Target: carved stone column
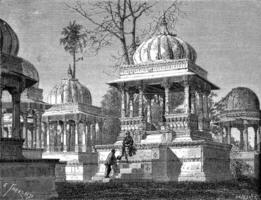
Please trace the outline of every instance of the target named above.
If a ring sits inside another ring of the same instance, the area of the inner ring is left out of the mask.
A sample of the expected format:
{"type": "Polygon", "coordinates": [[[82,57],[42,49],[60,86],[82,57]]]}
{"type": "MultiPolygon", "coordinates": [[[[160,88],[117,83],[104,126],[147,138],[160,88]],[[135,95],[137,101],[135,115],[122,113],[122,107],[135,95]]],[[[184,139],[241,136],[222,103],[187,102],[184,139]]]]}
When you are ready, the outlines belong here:
{"type": "Polygon", "coordinates": [[[77,121],[75,125],[76,125],[75,128],[75,152],[79,152],[79,122],[77,121]]]}
{"type": "Polygon", "coordinates": [[[12,118],[12,137],[17,139],[21,139],[22,138],[21,134],[20,125],[20,100],[21,94],[17,91],[13,91],[12,93],[11,91],[13,107],[12,118]]]}
{"type": "Polygon", "coordinates": [[[102,143],[103,137],[102,139],[103,129],[103,123],[104,122],[100,121],[98,123],[98,140],[97,140],[99,145],[103,144],[102,143]]]}
{"type": "Polygon", "coordinates": [[[62,128],[63,136],[63,152],[67,152],[67,123],[65,119],[63,122],[63,130],[62,128]]]}
{"type": "Polygon", "coordinates": [[[2,122],[3,124],[2,119],[2,93],[3,89],[1,83],[0,84],[0,140],[3,136],[2,129],[3,129],[2,122]]]}
{"type": "Polygon", "coordinates": [[[254,150],[257,151],[258,150],[257,146],[258,148],[258,125],[255,125],[253,126],[254,130],[254,150]]]}
{"type": "Polygon", "coordinates": [[[126,91],[123,85],[121,88],[121,118],[125,118],[126,116],[126,91]]]}
{"type": "Polygon", "coordinates": [[[239,146],[239,149],[242,151],[244,147],[244,143],[243,130],[244,130],[243,126],[241,127],[242,126],[238,127],[238,129],[240,132],[239,146]]]}
{"type": "Polygon", "coordinates": [[[129,92],[129,109],[130,113],[129,117],[133,117],[134,115],[134,92],[130,91],[129,92]]]}
{"type": "Polygon", "coordinates": [[[58,121],[55,121],[53,125],[53,129],[52,133],[53,131],[54,142],[53,147],[54,151],[58,151],[59,147],[59,143],[58,130],[58,121]]]}
{"type": "Polygon", "coordinates": [[[23,113],[23,132],[25,141],[24,142],[24,147],[27,148],[28,148],[28,132],[27,125],[28,127],[27,121],[28,113],[23,113]]]}
{"type": "Polygon", "coordinates": [[[138,87],[139,91],[139,107],[138,111],[139,117],[143,117],[143,86],[141,85],[138,87]]]}
{"type": "Polygon", "coordinates": [[[202,131],[204,129],[203,122],[204,124],[203,109],[203,96],[202,92],[197,92],[198,96],[198,107],[197,111],[198,117],[198,129],[202,131]]]}
{"type": "Polygon", "coordinates": [[[35,112],[33,115],[33,121],[32,136],[32,148],[36,148],[37,136],[37,118],[35,112]]]}
{"type": "Polygon", "coordinates": [[[184,99],[185,113],[188,114],[189,114],[191,109],[190,94],[190,87],[188,82],[187,81],[184,85],[184,99]]]}
{"type": "Polygon", "coordinates": [[[83,126],[82,141],[82,147],[81,148],[82,152],[86,152],[86,138],[87,134],[86,130],[87,132],[86,124],[87,123],[83,122],[83,126]]]}
{"type": "Polygon", "coordinates": [[[36,120],[37,118],[36,123],[36,137],[37,135],[36,140],[36,148],[42,148],[41,143],[42,143],[41,139],[42,140],[41,136],[42,134],[42,113],[40,112],[36,112],[36,120]]]}
{"type": "Polygon", "coordinates": [[[208,120],[209,119],[209,115],[208,102],[208,93],[204,92],[206,93],[203,93],[203,112],[204,118],[208,120]]]}
{"type": "Polygon", "coordinates": [[[227,134],[227,144],[231,144],[231,127],[229,123],[227,127],[226,126],[227,134]]]}
{"type": "Polygon", "coordinates": [[[261,143],[260,145],[261,139],[261,129],[260,125],[258,125],[257,134],[257,151],[261,152],[261,143]]]}
{"type": "Polygon", "coordinates": [[[96,136],[95,123],[91,124],[91,143],[92,145],[91,144],[92,149],[94,149],[96,141],[96,136]]]}
{"type": "Polygon", "coordinates": [[[8,133],[7,137],[10,138],[12,137],[12,125],[8,125],[7,129],[8,127],[8,133]]]}
{"type": "Polygon", "coordinates": [[[48,120],[46,127],[46,151],[49,152],[50,152],[50,124],[48,120]]]}
{"type": "Polygon", "coordinates": [[[151,100],[150,96],[148,97],[147,98],[147,121],[150,125],[152,121],[151,104],[151,100]]]}
{"type": "Polygon", "coordinates": [[[86,151],[89,152],[93,151],[92,150],[91,134],[91,124],[88,122],[86,125],[86,143],[87,147],[86,151]]]}
{"type": "Polygon", "coordinates": [[[191,104],[191,113],[193,114],[197,114],[197,108],[196,99],[195,90],[190,90],[191,104]]]}
{"type": "Polygon", "coordinates": [[[169,114],[170,112],[169,99],[169,95],[170,85],[169,84],[165,84],[165,116],[169,114]]]}
{"type": "Polygon", "coordinates": [[[243,149],[244,151],[248,151],[248,126],[247,122],[244,122],[244,128],[243,133],[244,141],[244,145],[243,149]]]}

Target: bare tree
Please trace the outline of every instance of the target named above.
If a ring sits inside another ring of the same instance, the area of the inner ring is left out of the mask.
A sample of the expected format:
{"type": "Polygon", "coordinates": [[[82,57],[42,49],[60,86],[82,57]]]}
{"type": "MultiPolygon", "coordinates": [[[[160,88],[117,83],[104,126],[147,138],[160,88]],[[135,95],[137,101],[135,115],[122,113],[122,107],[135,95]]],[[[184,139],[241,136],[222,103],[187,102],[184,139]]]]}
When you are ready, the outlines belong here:
{"type": "MultiPolygon", "coordinates": [[[[138,24],[140,26],[139,20],[143,17],[152,13],[152,9],[158,2],[151,3],[147,1],[120,0],[114,1],[105,0],[103,1],[99,1],[84,3],[80,1],[76,1],[73,5],[66,5],[85,18],[90,23],[95,27],[95,28],[87,30],[91,47],[96,53],[105,46],[112,44],[115,40],[120,42],[121,46],[121,50],[117,59],[119,64],[133,64],[132,56],[140,42],[138,41],[142,35],[154,32],[158,29],[162,14],[156,17],[150,19],[151,22],[147,28],[138,28],[138,24]]],[[[164,12],[166,20],[170,22],[168,26],[172,27],[174,26],[178,15],[180,15],[179,3],[175,0],[164,12]]]]}

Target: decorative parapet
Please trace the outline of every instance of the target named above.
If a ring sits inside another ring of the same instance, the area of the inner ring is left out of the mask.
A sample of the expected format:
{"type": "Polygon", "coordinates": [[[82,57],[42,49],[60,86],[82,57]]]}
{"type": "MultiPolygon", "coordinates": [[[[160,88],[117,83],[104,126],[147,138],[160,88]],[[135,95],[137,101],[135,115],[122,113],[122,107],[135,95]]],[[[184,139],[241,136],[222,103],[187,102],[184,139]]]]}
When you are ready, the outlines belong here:
{"type": "Polygon", "coordinates": [[[54,105],[44,113],[44,116],[48,116],[57,114],[61,115],[67,113],[72,113],[70,114],[79,113],[84,113],[94,115],[100,115],[101,113],[101,108],[91,105],[85,104],[75,103],[72,103],[68,104],[58,104],[54,105]]]}
{"type": "Polygon", "coordinates": [[[181,113],[179,114],[169,114],[165,116],[166,118],[166,122],[167,126],[171,128],[172,129],[183,129],[190,128],[194,130],[197,130],[198,122],[197,116],[192,114],[181,113]]]}
{"type": "Polygon", "coordinates": [[[129,130],[136,130],[140,128],[141,128],[141,127],[143,124],[143,118],[141,117],[125,117],[120,119],[121,121],[121,129],[122,131],[129,130]]]}
{"type": "Polygon", "coordinates": [[[181,59],[177,60],[161,61],[146,63],[144,65],[144,63],[136,65],[122,65],[120,68],[120,78],[124,78],[129,76],[143,74],[151,73],[168,72],[172,72],[180,70],[190,71],[195,73],[200,76],[206,79],[207,77],[207,71],[206,71],[200,67],[192,63],[187,59],[181,59]]]}

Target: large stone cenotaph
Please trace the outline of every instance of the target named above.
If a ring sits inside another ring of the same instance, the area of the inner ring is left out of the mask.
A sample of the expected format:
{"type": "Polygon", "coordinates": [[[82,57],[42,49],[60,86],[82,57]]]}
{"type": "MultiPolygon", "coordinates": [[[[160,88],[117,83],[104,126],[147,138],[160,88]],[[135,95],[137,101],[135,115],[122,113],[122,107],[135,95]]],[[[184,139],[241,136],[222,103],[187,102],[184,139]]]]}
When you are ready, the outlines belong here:
{"type": "Polygon", "coordinates": [[[213,142],[209,129],[209,119],[208,96],[212,90],[219,89],[207,79],[207,71],[196,64],[196,51],[187,43],[168,31],[166,22],[163,20],[160,33],[155,35],[151,38],[140,45],[137,49],[133,56],[134,64],[121,66],[120,71],[120,78],[109,83],[120,90],[122,95],[121,116],[121,132],[116,143],[111,145],[96,145],[99,156],[99,168],[97,174],[93,177],[93,181],[103,180],[105,168],[104,162],[108,154],[112,148],[116,148],[116,155],[120,155],[121,149],[122,141],[126,131],[130,131],[134,139],[137,150],[136,155],[129,158],[129,162],[125,162],[124,159],[119,162],[119,171],[112,176],[113,180],[128,181],[139,181],[143,180],[164,181],[223,181],[231,178],[230,169],[230,161],[229,156],[231,145],[213,142]]]}

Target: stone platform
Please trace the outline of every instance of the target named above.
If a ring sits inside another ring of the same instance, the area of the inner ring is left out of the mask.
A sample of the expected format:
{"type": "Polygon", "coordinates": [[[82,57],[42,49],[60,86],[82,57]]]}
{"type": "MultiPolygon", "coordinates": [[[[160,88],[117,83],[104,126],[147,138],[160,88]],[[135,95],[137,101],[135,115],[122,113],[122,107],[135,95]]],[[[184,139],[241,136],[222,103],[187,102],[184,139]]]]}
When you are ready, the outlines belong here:
{"type": "Polygon", "coordinates": [[[97,170],[98,160],[98,154],[94,152],[44,152],[42,156],[43,156],[44,159],[48,158],[49,159],[59,159],[62,164],[57,165],[56,168],[56,172],[55,172],[57,179],[57,181],[76,181],[87,182],[91,180],[92,176],[94,176],[97,170]]]}
{"type": "Polygon", "coordinates": [[[19,160],[5,160],[1,159],[0,162],[0,199],[7,200],[26,199],[39,200],[43,200],[58,196],[55,189],[55,166],[58,162],[58,160],[25,160],[27,159],[19,160]]]}
{"type": "MultiPolygon", "coordinates": [[[[195,141],[174,142],[162,144],[136,144],[137,151],[135,156],[129,157],[129,161],[127,164],[124,159],[118,163],[118,169],[112,176],[113,181],[141,181],[145,180],[160,181],[194,181],[203,182],[222,181],[231,179],[229,154],[231,146],[213,142],[201,140],[195,141]]],[[[94,181],[104,181],[105,166],[104,163],[112,147],[116,149],[116,156],[120,155],[121,145],[97,145],[96,148],[99,154],[98,167],[98,171],[92,179],[94,181]]]]}

